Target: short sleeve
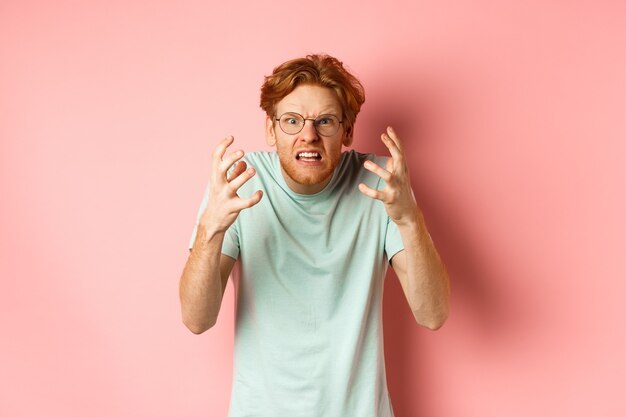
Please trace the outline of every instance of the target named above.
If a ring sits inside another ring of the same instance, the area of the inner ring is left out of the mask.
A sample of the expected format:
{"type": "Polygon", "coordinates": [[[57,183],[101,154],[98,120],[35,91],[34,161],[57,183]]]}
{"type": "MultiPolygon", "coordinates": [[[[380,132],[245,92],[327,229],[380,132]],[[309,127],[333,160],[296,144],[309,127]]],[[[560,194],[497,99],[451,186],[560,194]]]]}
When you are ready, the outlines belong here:
{"type": "Polygon", "coordinates": [[[405,248],[398,228],[396,224],[387,216],[388,221],[387,225],[387,229],[385,237],[385,252],[387,260],[391,260],[395,254],[396,254],[405,248]]]}
{"type": "MultiPolygon", "coordinates": [[[[237,259],[239,255],[239,241],[238,237],[239,235],[237,226],[238,222],[236,221],[226,232],[222,246],[222,253],[235,259],[237,259]]],[[[188,246],[191,251],[196,238],[198,226],[201,218],[208,204],[209,193],[210,189],[210,181],[206,187],[196,218],[195,224],[190,238],[188,246]]]]}

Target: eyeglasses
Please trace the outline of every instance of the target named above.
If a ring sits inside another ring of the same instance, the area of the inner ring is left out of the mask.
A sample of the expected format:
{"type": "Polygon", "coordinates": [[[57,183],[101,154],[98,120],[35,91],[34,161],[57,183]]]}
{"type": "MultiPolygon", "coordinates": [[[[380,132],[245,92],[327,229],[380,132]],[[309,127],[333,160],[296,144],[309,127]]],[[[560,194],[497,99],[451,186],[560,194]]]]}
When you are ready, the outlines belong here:
{"type": "Polygon", "coordinates": [[[336,115],[328,114],[321,115],[314,119],[306,119],[300,114],[292,112],[288,112],[283,114],[275,120],[279,121],[279,125],[282,131],[290,135],[294,135],[302,131],[307,120],[313,121],[313,125],[320,136],[331,136],[337,133],[343,121],[339,120],[336,115]]]}

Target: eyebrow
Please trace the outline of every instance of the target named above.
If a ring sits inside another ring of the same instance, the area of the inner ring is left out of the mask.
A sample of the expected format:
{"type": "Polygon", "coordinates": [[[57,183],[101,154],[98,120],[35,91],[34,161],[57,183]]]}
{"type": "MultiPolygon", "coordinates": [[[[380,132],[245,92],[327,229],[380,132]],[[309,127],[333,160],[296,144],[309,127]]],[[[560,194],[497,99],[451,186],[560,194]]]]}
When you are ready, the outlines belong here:
{"type": "MultiPolygon", "coordinates": [[[[321,116],[328,115],[332,115],[336,117],[339,117],[339,114],[337,114],[334,112],[321,112],[317,114],[316,118],[321,116]]],[[[280,113],[280,115],[287,114],[297,114],[304,117],[305,116],[299,113],[300,112],[292,111],[287,111],[280,113]]]]}
{"type": "MultiPolygon", "coordinates": [[[[338,117],[342,114],[342,109],[337,109],[333,107],[334,108],[325,108],[324,107],[322,111],[317,112],[317,117],[321,115],[327,115],[329,114],[338,117]]],[[[282,112],[278,112],[279,114],[290,113],[296,113],[300,114],[304,116],[304,115],[300,113],[304,110],[299,108],[296,112],[296,110],[285,110],[282,112]]],[[[291,107],[287,105],[286,107],[291,107]]]]}
{"type": "MultiPolygon", "coordinates": [[[[329,104],[329,105],[321,107],[323,110],[318,113],[321,114],[334,114],[329,112],[337,110],[340,111],[342,110],[341,106],[338,106],[338,108],[335,108],[333,104],[329,104]]],[[[300,111],[304,110],[298,104],[294,103],[287,102],[283,104],[286,107],[295,107],[299,109],[299,111],[300,111]]],[[[284,112],[288,112],[290,111],[286,111],[284,112]]]]}

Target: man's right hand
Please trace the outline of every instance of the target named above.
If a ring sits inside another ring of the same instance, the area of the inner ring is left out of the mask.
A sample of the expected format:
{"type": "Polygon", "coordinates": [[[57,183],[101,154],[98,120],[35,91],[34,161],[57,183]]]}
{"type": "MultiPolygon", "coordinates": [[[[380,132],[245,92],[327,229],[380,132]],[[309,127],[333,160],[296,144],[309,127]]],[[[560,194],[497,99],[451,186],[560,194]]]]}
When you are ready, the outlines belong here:
{"type": "Polygon", "coordinates": [[[214,150],[212,156],[212,166],[210,180],[208,204],[200,220],[199,227],[205,228],[208,236],[218,233],[225,233],[243,209],[249,208],[257,204],[261,199],[263,194],[261,190],[257,190],[249,199],[242,199],[237,194],[238,189],[257,173],[253,167],[248,168],[246,163],[240,160],[244,154],[243,150],[238,150],[224,157],[228,147],[234,142],[234,136],[228,136],[220,142],[214,150]],[[229,177],[227,172],[235,162],[235,166],[229,177]]]}

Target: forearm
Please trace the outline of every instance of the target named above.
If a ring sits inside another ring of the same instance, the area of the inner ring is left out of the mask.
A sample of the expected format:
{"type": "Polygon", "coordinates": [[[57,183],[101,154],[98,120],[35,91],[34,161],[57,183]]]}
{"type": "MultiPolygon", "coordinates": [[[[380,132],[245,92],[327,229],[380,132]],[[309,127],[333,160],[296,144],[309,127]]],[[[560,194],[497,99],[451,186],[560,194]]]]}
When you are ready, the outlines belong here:
{"type": "Polygon", "coordinates": [[[180,298],[183,323],[194,333],[199,334],[213,326],[217,319],[223,294],[222,281],[220,267],[221,249],[224,237],[224,233],[211,232],[201,224],[198,227],[196,240],[185,266],[180,281],[179,294],[180,298]]]}
{"type": "Polygon", "coordinates": [[[407,299],[417,322],[433,330],[442,326],[448,316],[449,308],[450,287],[448,274],[429,234],[422,213],[418,210],[410,221],[398,226],[405,249],[405,265],[399,265],[405,271],[405,290],[407,299]]]}
{"type": "Polygon", "coordinates": [[[201,333],[214,325],[218,315],[227,280],[236,260],[221,254],[225,233],[235,221],[240,212],[253,206],[261,200],[263,193],[258,189],[251,198],[241,199],[236,191],[256,173],[253,167],[248,168],[245,162],[241,160],[244,154],[243,150],[238,150],[225,157],[226,149],[235,141],[231,135],[218,144],[212,155],[213,160],[207,198],[207,205],[200,219],[195,242],[180,279],[179,291],[183,322],[193,333],[201,333]],[[229,175],[228,170],[234,166],[229,175]]]}

